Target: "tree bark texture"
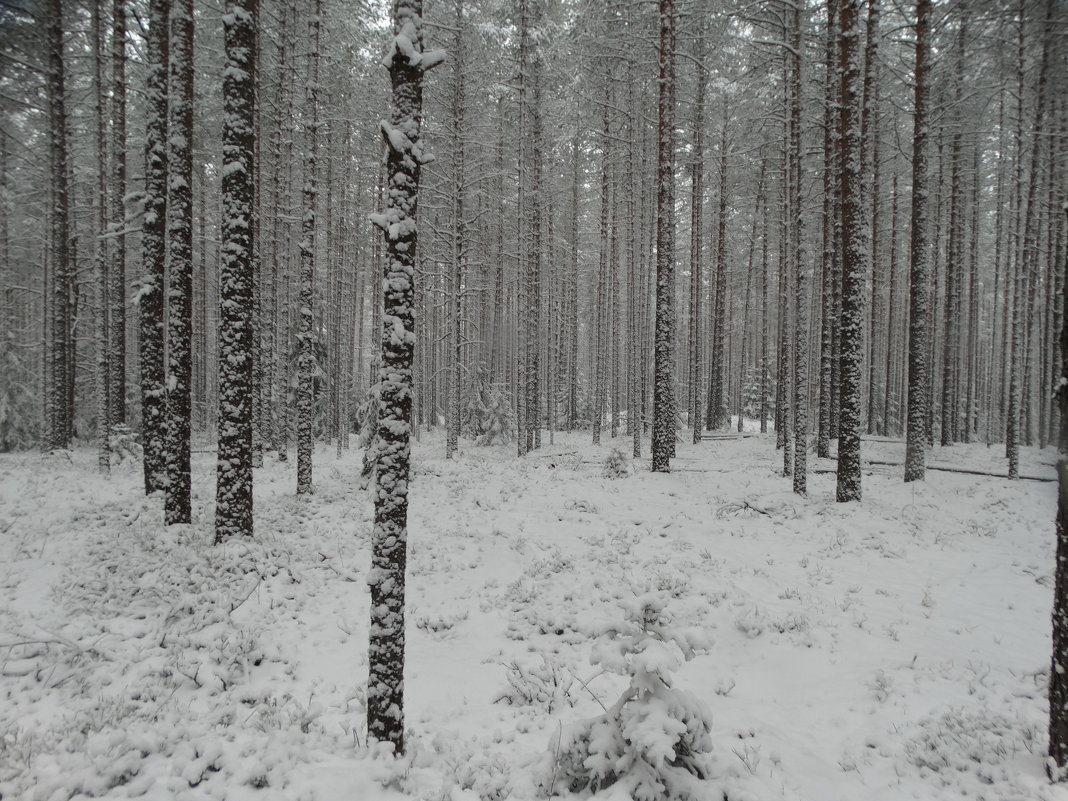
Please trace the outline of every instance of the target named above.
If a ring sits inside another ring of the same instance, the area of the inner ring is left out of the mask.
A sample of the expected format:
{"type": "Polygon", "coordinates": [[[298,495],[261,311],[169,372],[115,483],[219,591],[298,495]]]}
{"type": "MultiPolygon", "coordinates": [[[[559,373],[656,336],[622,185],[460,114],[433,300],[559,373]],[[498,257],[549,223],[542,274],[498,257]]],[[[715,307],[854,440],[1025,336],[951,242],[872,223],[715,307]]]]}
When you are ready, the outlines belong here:
{"type": "Polygon", "coordinates": [[[657,163],[657,232],[653,423],[652,442],[652,471],[669,472],[675,437],[675,409],[673,387],[673,369],[675,316],[673,284],[674,280],[674,109],[673,105],[675,17],[673,0],[659,0],[658,150],[657,163]]]}
{"type": "Polygon", "coordinates": [[[842,141],[842,290],[840,364],[840,405],[836,499],[841,503],[861,499],[860,442],[861,409],[860,404],[861,358],[863,347],[863,284],[870,262],[865,231],[863,187],[861,163],[861,110],[863,102],[859,54],[860,30],[857,0],[843,0],[841,7],[841,30],[839,62],[843,77],[843,93],[840,126],[842,141]]]}
{"type": "Polygon", "coordinates": [[[142,224],[142,257],[143,269],[139,294],[139,352],[141,379],[143,467],[146,495],[164,487],[164,449],[166,402],[164,379],[164,268],[166,241],[167,190],[167,105],[168,85],[167,81],[169,9],[171,0],[150,0],[146,68],[147,72],[145,162],[145,212],[142,224]]]}
{"type": "Polygon", "coordinates": [[[440,51],[424,52],[422,42],[422,0],[396,0],[393,7],[393,44],[385,61],[390,73],[393,95],[390,119],[381,126],[388,149],[387,164],[388,189],[386,211],[373,219],[385,234],[386,258],[383,277],[382,352],[378,386],[379,408],[377,435],[375,504],[371,568],[368,579],[371,591],[367,707],[368,737],[392,745],[396,754],[404,753],[404,715],[405,581],[412,400],[412,367],[414,342],[414,288],[417,236],[416,217],[421,163],[426,159],[420,140],[424,72],[442,60],[440,51]]]}
{"type": "Polygon", "coordinates": [[[253,477],[252,462],[253,418],[252,399],[253,389],[254,306],[253,263],[255,113],[257,0],[228,0],[223,18],[226,54],[223,88],[222,246],[220,272],[219,385],[218,447],[215,540],[216,544],[232,536],[253,536],[253,477]]]}
{"type": "Polygon", "coordinates": [[[168,243],[167,385],[167,411],[165,521],[167,525],[191,522],[190,428],[191,399],[192,203],[193,70],[193,0],[173,0],[170,11],[168,159],[167,239],[168,243]]]}

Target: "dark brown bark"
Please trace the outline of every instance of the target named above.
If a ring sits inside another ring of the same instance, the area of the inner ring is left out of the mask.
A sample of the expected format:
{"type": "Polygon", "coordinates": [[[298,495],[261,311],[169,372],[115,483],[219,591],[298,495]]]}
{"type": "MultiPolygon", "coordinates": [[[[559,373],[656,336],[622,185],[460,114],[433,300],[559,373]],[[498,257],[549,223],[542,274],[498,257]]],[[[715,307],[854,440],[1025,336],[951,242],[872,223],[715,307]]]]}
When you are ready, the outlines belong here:
{"type": "Polygon", "coordinates": [[[669,472],[675,437],[675,408],[673,378],[675,321],[674,298],[674,149],[675,13],[673,0],[659,0],[659,39],[657,201],[656,311],[655,315],[653,424],[652,441],[652,470],[658,472],[669,472]]]}

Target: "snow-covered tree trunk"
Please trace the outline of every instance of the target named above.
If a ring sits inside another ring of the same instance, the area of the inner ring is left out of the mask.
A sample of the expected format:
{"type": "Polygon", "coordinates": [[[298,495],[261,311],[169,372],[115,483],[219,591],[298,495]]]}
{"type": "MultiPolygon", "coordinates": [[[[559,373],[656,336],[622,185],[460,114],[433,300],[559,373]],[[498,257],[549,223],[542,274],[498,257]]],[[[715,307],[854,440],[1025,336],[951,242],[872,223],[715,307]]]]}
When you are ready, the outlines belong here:
{"type": "MultiPolygon", "coordinates": [[[[632,442],[632,457],[641,458],[641,440],[642,428],[641,413],[642,403],[640,395],[641,390],[642,350],[641,326],[642,312],[647,304],[641,292],[643,270],[641,261],[640,208],[638,201],[640,193],[638,186],[640,171],[635,168],[638,160],[637,135],[637,109],[635,85],[635,65],[632,57],[627,64],[627,174],[626,178],[629,251],[628,262],[628,356],[627,360],[628,412],[628,427],[632,442]]],[[[575,190],[575,199],[577,207],[577,184],[575,190]]],[[[575,262],[577,266],[577,242],[575,262]]]]}
{"type": "Polygon", "coordinates": [[[66,449],[70,441],[70,408],[67,395],[67,378],[70,367],[70,352],[69,348],[71,263],[69,240],[70,223],[69,212],[67,123],[65,92],[66,78],[63,44],[63,0],[48,0],[44,8],[47,49],[46,91],[49,135],[48,144],[51,202],[48,218],[49,230],[50,279],[46,298],[50,326],[47,361],[45,403],[47,412],[42,440],[47,449],[66,449]]]}
{"type": "Polygon", "coordinates": [[[1007,448],[1009,478],[1019,478],[1019,446],[1021,435],[1021,406],[1024,393],[1023,366],[1031,361],[1026,347],[1025,318],[1033,304],[1028,299],[1029,284],[1033,284],[1032,273],[1037,274],[1037,229],[1039,212],[1036,206],[1040,164],[1041,138],[1044,134],[1045,93],[1048,79],[1054,8],[1054,0],[1047,0],[1045,22],[1042,34],[1043,43],[1036,88],[1034,130],[1026,203],[1026,213],[1018,257],[1013,308],[1007,448]]]}
{"type": "Polygon", "coordinates": [[[674,451],[675,429],[675,409],[673,375],[675,320],[674,297],[674,238],[675,234],[674,201],[674,145],[675,17],[674,0],[659,0],[658,146],[657,159],[656,291],[655,316],[653,424],[652,439],[652,471],[670,473],[670,458],[674,451]]]}
{"type": "Polygon", "coordinates": [[[543,241],[542,237],[543,215],[543,127],[541,103],[543,78],[543,62],[540,39],[544,23],[542,0],[529,0],[532,6],[531,23],[535,39],[530,55],[530,161],[528,170],[531,177],[529,201],[530,211],[530,248],[528,252],[529,266],[527,272],[527,295],[530,311],[527,320],[528,341],[527,360],[527,429],[528,449],[540,449],[542,420],[541,391],[541,364],[543,305],[542,289],[543,241]]]}
{"type": "Polygon", "coordinates": [[[373,218],[385,235],[387,261],[383,275],[382,356],[378,389],[380,406],[377,431],[375,508],[370,586],[369,678],[367,692],[367,730],[370,739],[392,744],[396,754],[404,753],[404,606],[412,399],[412,361],[415,339],[413,307],[417,236],[416,217],[421,163],[427,160],[420,139],[424,72],[444,60],[441,51],[424,52],[422,42],[422,0],[395,0],[393,11],[394,41],[385,61],[391,76],[393,97],[390,121],[382,123],[382,131],[388,147],[387,168],[389,187],[385,212],[373,218]]]}
{"type": "MultiPolygon", "coordinates": [[[[604,418],[606,361],[608,331],[606,321],[607,301],[607,280],[610,242],[610,208],[611,204],[610,181],[610,156],[612,152],[609,102],[603,108],[600,191],[598,265],[595,293],[592,352],[594,367],[592,374],[592,444],[600,444],[604,418]]],[[[605,79],[605,95],[609,96],[611,86],[607,73],[605,79]]]]}
{"type": "Polygon", "coordinates": [[[452,223],[450,297],[449,362],[447,404],[446,458],[453,458],[457,453],[460,428],[461,391],[462,327],[463,258],[465,254],[464,185],[464,153],[465,67],[463,37],[463,0],[457,0],[455,7],[455,25],[452,61],[452,96],[451,100],[452,130],[452,223]]]}
{"type": "Polygon", "coordinates": [[[222,239],[220,274],[219,387],[218,449],[215,536],[216,544],[232,536],[251,536],[253,532],[252,409],[253,382],[254,312],[253,264],[252,260],[255,188],[254,183],[255,115],[257,0],[228,0],[223,17],[226,55],[223,82],[222,239]]]}
{"type": "Polygon", "coordinates": [[[193,48],[193,0],[173,0],[170,11],[169,84],[167,237],[168,241],[167,409],[165,521],[167,525],[191,522],[190,430],[191,395],[190,390],[191,370],[192,226],[193,48]]]}
{"type": "Polygon", "coordinates": [[[274,447],[280,462],[287,462],[292,418],[289,397],[291,340],[292,270],[292,226],[283,221],[283,215],[291,208],[289,204],[293,194],[295,164],[296,112],[294,99],[296,92],[296,48],[295,37],[297,8],[295,4],[286,11],[288,22],[282,26],[279,61],[279,70],[282,74],[279,106],[284,109],[280,121],[282,174],[279,178],[276,248],[283,258],[277,266],[279,283],[276,287],[277,337],[275,352],[275,368],[276,422],[274,447]]]}
{"type": "Polygon", "coordinates": [[[840,376],[840,413],[838,439],[837,501],[846,502],[861,499],[860,440],[860,394],[863,310],[862,290],[869,263],[865,222],[861,157],[861,112],[863,101],[859,50],[860,28],[857,0],[843,0],[840,9],[841,28],[839,63],[843,78],[843,91],[840,124],[842,147],[842,285],[840,376]]]}
{"type": "Polygon", "coordinates": [[[876,278],[880,272],[879,257],[879,223],[880,165],[878,120],[879,68],[878,54],[880,33],[881,0],[869,0],[863,73],[864,103],[862,113],[862,166],[867,207],[865,213],[870,221],[870,254],[871,274],[867,346],[868,362],[866,433],[876,433],[876,381],[879,361],[876,357],[879,334],[880,311],[879,282],[876,278]]]}
{"type": "Polygon", "coordinates": [[[761,179],[758,193],[762,199],[761,276],[761,344],[759,388],[760,394],[759,408],[760,422],[760,432],[766,435],[769,410],[768,405],[770,388],[769,383],[770,379],[769,358],[770,333],[768,295],[769,275],[769,250],[770,220],[766,189],[763,179],[766,173],[766,160],[761,158],[761,179]]]}
{"type": "Polygon", "coordinates": [[[898,177],[896,173],[892,177],[891,194],[891,216],[889,262],[888,294],[886,318],[885,363],[883,375],[883,405],[882,409],[883,427],[882,433],[887,436],[896,436],[899,429],[897,425],[891,426],[892,415],[891,402],[895,371],[895,353],[898,343],[896,337],[897,329],[896,310],[897,256],[897,241],[899,210],[898,177]]]}
{"type": "Polygon", "coordinates": [[[124,425],[126,421],[126,261],[125,228],[126,161],[126,0],[113,0],[112,36],[111,173],[109,192],[112,248],[108,275],[110,302],[109,317],[110,333],[109,380],[110,426],[124,425]]]}
{"type": "Polygon", "coordinates": [[[307,91],[305,107],[305,170],[302,194],[302,223],[299,247],[301,257],[298,323],[297,392],[296,396],[297,432],[297,495],[312,492],[312,462],[314,443],[314,380],[317,367],[315,348],[314,298],[316,241],[317,168],[319,52],[320,0],[313,0],[312,14],[308,21],[308,38],[311,49],[308,56],[307,91]]]}
{"type": "Polygon", "coordinates": [[[946,248],[945,285],[942,350],[942,378],[940,444],[944,447],[960,440],[959,389],[959,371],[961,328],[961,283],[963,279],[964,248],[963,243],[963,221],[964,217],[961,169],[963,115],[961,109],[965,66],[964,49],[967,24],[964,18],[958,28],[955,58],[956,62],[953,95],[954,123],[950,141],[950,180],[948,244],[946,248]]]}
{"type": "Polygon", "coordinates": [[[791,229],[790,208],[792,195],[790,187],[793,176],[789,148],[789,116],[791,83],[787,75],[783,83],[784,94],[783,111],[783,131],[780,151],[782,166],[780,187],[779,228],[779,268],[778,273],[779,295],[779,339],[776,420],[776,434],[777,446],[781,446],[783,451],[783,477],[791,477],[793,473],[793,427],[794,423],[792,383],[795,377],[790,368],[792,352],[792,325],[796,328],[796,322],[793,318],[791,298],[793,286],[792,278],[791,229]]]}
{"type": "Polygon", "coordinates": [[[917,0],[916,38],[914,80],[915,85],[912,172],[909,319],[907,431],[904,477],[905,482],[925,479],[925,469],[927,400],[929,392],[929,375],[927,369],[927,352],[929,331],[927,287],[929,268],[927,238],[928,214],[928,118],[930,41],[929,18],[932,8],[931,0],[917,0]]]}
{"type": "MultiPolygon", "coordinates": [[[[1059,367],[1060,374],[1056,392],[1059,408],[1058,506],[1055,524],[1056,548],[1052,618],[1052,655],[1049,688],[1050,715],[1049,732],[1050,775],[1057,781],[1068,780],[1068,293],[1060,299],[1062,306],[1062,327],[1059,334],[1061,360],[1059,367]]],[[[1068,202],[1063,202],[1063,210],[1068,220],[1068,202]]],[[[1061,268],[1068,269],[1068,262],[1061,268]]]]}
{"type": "Polygon", "coordinates": [[[142,270],[139,297],[139,349],[142,407],[142,437],[145,492],[149,493],[164,488],[164,449],[166,406],[164,379],[164,268],[166,241],[167,190],[167,97],[168,29],[170,0],[150,0],[146,63],[145,212],[142,224],[142,270]]]}
{"type": "Polygon", "coordinates": [[[821,302],[820,307],[821,323],[818,420],[817,425],[817,457],[828,458],[830,454],[831,410],[836,402],[832,395],[833,349],[835,324],[834,315],[834,278],[837,267],[836,254],[836,233],[840,227],[837,223],[839,206],[836,199],[837,177],[837,152],[834,132],[839,81],[836,68],[837,46],[837,0],[829,0],[827,7],[827,23],[825,37],[823,143],[823,176],[821,284],[821,302]]]}
{"type": "Polygon", "coordinates": [[[529,203],[526,150],[529,79],[529,22],[527,12],[527,0],[518,0],[519,41],[517,86],[518,102],[518,117],[516,149],[519,173],[517,192],[517,254],[516,330],[515,389],[517,428],[517,454],[523,456],[529,449],[528,432],[531,428],[529,420],[531,414],[529,390],[530,378],[528,374],[530,362],[529,350],[537,345],[530,340],[529,320],[532,300],[528,295],[530,285],[528,272],[530,267],[528,248],[527,207],[529,203]]]}
{"type": "Polygon", "coordinates": [[[570,256],[571,273],[568,284],[567,343],[569,367],[567,389],[567,430],[574,430],[577,420],[579,399],[578,370],[579,358],[579,312],[578,307],[579,269],[579,194],[582,157],[579,137],[576,133],[572,149],[573,156],[571,193],[572,201],[570,256]]]}
{"type": "Polygon", "coordinates": [[[619,430],[621,356],[620,271],[621,258],[620,251],[620,242],[622,227],[620,216],[623,204],[620,198],[620,190],[617,173],[614,185],[612,211],[613,218],[608,281],[609,295],[607,313],[609,317],[608,331],[610,346],[606,351],[611,371],[610,394],[610,436],[613,440],[618,436],[619,430]]]}
{"type": "Polygon", "coordinates": [[[252,467],[261,469],[270,425],[268,396],[269,384],[264,381],[266,345],[263,296],[266,271],[264,265],[264,225],[261,212],[264,197],[263,182],[263,131],[264,115],[261,109],[260,63],[264,31],[258,23],[258,0],[249,0],[255,3],[256,21],[252,42],[252,55],[250,63],[252,75],[253,121],[252,129],[253,145],[250,168],[253,187],[251,201],[252,214],[249,223],[250,228],[253,287],[252,298],[252,376],[252,467]]]}
{"type": "Polygon", "coordinates": [[[110,470],[110,433],[109,372],[110,356],[108,345],[108,297],[107,240],[100,235],[106,230],[107,210],[107,176],[106,123],[103,109],[105,92],[103,80],[103,60],[101,3],[94,3],[91,7],[90,29],[93,53],[93,89],[97,168],[96,230],[97,236],[94,248],[94,265],[97,305],[97,320],[94,329],[97,362],[95,380],[97,424],[97,468],[105,474],[110,470]]]}
{"type": "Polygon", "coordinates": [[[791,51],[792,69],[790,75],[789,143],[790,186],[790,246],[795,280],[794,311],[795,328],[793,421],[795,442],[794,451],[793,490],[800,495],[807,495],[808,384],[808,318],[807,253],[802,202],[803,193],[801,181],[803,175],[801,126],[803,47],[802,27],[803,21],[800,7],[795,7],[792,12],[791,51]]]}
{"type": "Polygon", "coordinates": [[[727,411],[725,403],[726,352],[725,348],[727,321],[727,239],[726,235],[728,210],[727,199],[727,180],[728,172],[726,118],[721,133],[719,148],[717,234],[716,259],[714,281],[714,302],[711,327],[711,341],[709,393],[706,405],[706,430],[712,430],[720,428],[727,424],[727,411]]]}
{"type": "Polygon", "coordinates": [[[751,360],[750,343],[752,333],[750,328],[752,287],[758,237],[758,229],[760,217],[760,205],[764,190],[764,163],[761,159],[761,169],[757,184],[751,223],[746,271],[745,288],[743,295],[743,308],[740,355],[736,371],[738,378],[738,391],[735,404],[736,416],[736,429],[738,433],[743,433],[746,408],[746,392],[749,364],[751,360]]]}
{"type": "Polygon", "coordinates": [[[699,34],[697,52],[696,93],[693,122],[693,139],[691,157],[691,231],[689,317],[689,353],[688,374],[689,398],[688,411],[693,443],[701,442],[701,433],[702,325],[704,284],[703,279],[703,233],[704,111],[704,102],[706,71],[701,63],[704,55],[704,31],[699,34]]]}

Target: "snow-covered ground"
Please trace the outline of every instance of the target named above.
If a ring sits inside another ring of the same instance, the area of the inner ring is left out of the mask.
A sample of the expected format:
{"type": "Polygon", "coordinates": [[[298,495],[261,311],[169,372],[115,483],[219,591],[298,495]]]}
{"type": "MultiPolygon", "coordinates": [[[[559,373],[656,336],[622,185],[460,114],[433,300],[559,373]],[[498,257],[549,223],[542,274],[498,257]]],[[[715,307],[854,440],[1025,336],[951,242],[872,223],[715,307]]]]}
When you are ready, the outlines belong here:
{"type": "MultiPolygon", "coordinates": [[[[603,462],[613,443],[595,449],[584,432],[518,460],[511,447],[467,448],[451,463],[434,436],[417,443],[408,571],[407,757],[396,763],[365,750],[364,722],[371,501],[359,480],[360,454],[317,452],[314,497],[295,498],[293,464],[270,463],[256,474],[256,539],[211,547],[214,476],[210,453],[195,456],[195,525],[164,528],[159,498],[142,498],[139,465],[125,464],[106,479],[94,474],[92,451],[63,456],[20,455],[0,457],[0,795],[5,801],[83,797],[171,799],[524,799],[537,797],[554,735],[572,722],[594,716],[619,696],[624,681],[590,667],[591,647],[605,623],[622,619],[619,601],[650,590],[660,592],[676,622],[706,630],[714,646],[679,670],[675,684],[696,694],[711,711],[716,777],[708,782],[707,799],[839,801],[1068,799],[1068,790],[1048,785],[1044,773],[1055,484],[932,471],[924,484],[902,484],[899,467],[867,466],[862,503],[835,504],[833,473],[813,472],[808,499],[796,497],[782,477],[773,439],[759,436],[680,445],[672,475],[651,474],[644,459],[624,478],[604,478],[603,462]]],[[[1001,446],[971,445],[935,450],[930,462],[1004,471],[1001,446]]],[[[1024,452],[1024,474],[1052,476],[1052,450],[1024,452]]],[[[901,462],[903,445],[865,442],[866,458],[901,462]]],[[[621,792],[609,788],[596,797],[621,801],[621,792]]],[[[811,459],[814,470],[830,470],[833,462],[811,459]]]]}

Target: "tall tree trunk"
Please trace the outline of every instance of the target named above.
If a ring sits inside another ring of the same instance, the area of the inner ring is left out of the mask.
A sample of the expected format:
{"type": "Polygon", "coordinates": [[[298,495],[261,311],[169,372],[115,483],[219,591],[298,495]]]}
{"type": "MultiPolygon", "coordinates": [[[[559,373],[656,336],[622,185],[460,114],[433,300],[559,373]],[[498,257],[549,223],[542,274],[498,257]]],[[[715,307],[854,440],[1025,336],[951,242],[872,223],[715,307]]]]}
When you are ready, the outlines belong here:
{"type": "Polygon", "coordinates": [[[829,458],[832,423],[832,410],[836,403],[832,393],[833,359],[836,324],[834,300],[837,266],[837,235],[840,230],[837,163],[838,153],[835,129],[837,111],[839,82],[836,69],[837,47],[837,0],[828,0],[824,69],[823,174],[822,246],[820,288],[821,294],[821,329],[818,421],[817,426],[817,457],[829,458]]]}
{"type": "Polygon", "coordinates": [[[144,480],[146,494],[163,488],[165,481],[164,445],[166,433],[166,404],[164,361],[164,267],[166,242],[168,154],[167,149],[168,65],[170,0],[151,0],[149,8],[149,29],[147,39],[147,64],[145,163],[145,213],[142,225],[142,254],[143,270],[139,295],[139,350],[141,378],[144,480]]]}
{"type": "Polygon", "coordinates": [[[1029,362],[1030,356],[1025,347],[1024,324],[1028,306],[1028,285],[1033,273],[1037,275],[1037,230],[1039,211],[1036,205],[1039,180],[1039,157],[1044,129],[1045,95],[1048,78],[1055,0],[1047,0],[1044,27],[1042,33],[1042,51],[1036,88],[1034,124],[1025,218],[1023,229],[1022,249],[1019,250],[1013,311],[1008,427],[1008,474],[1011,479],[1019,478],[1019,443],[1021,432],[1022,371],[1024,362],[1029,362]]]}
{"type": "Polygon", "coordinates": [[[415,338],[413,307],[417,236],[417,206],[421,163],[428,160],[420,141],[424,72],[443,60],[440,51],[424,52],[422,42],[422,0],[395,0],[393,11],[394,40],[386,61],[394,91],[390,119],[381,126],[388,148],[387,172],[390,189],[384,213],[373,218],[385,235],[387,261],[383,277],[382,362],[379,374],[379,415],[377,432],[375,512],[372,539],[372,565],[368,580],[370,587],[369,676],[367,688],[367,729],[369,738],[392,745],[395,755],[404,753],[404,707],[405,581],[412,400],[412,361],[415,338]]]}
{"type": "Polygon", "coordinates": [[[301,264],[300,275],[296,410],[297,414],[297,494],[307,494],[312,492],[312,464],[314,445],[314,384],[317,367],[315,348],[314,295],[316,257],[317,199],[318,192],[317,177],[318,107],[320,0],[313,0],[313,7],[308,23],[308,37],[311,44],[308,66],[305,112],[305,170],[302,198],[303,213],[300,244],[301,264]]]}
{"type": "Polygon", "coordinates": [[[876,351],[877,347],[879,312],[879,297],[877,276],[879,272],[879,183],[880,173],[878,115],[879,70],[878,54],[880,10],[880,0],[869,0],[864,61],[861,147],[863,155],[861,161],[867,207],[866,214],[870,223],[869,246],[871,273],[868,351],[867,416],[865,432],[875,434],[876,427],[875,416],[876,402],[875,389],[877,366],[876,351]]]}
{"type": "Polygon", "coordinates": [[[807,495],[808,388],[808,319],[807,258],[802,199],[801,179],[803,174],[801,129],[802,79],[802,13],[798,6],[792,11],[794,20],[791,40],[792,60],[789,119],[789,182],[790,191],[789,206],[791,214],[790,225],[790,255],[795,277],[795,304],[794,399],[793,404],[795,445],[794,450],[793,491],[800,495],[807,495]]]}
{"type": "Polygon", "coordinates": [[[192,208],[193,66],[193,15],[192,0],[173,0],[170,11],[168,160],[169,180],[167,231],[168,241],[167,416],[165,521],[167,525],[191,522],[190,428],[191,390],[192,208]]]}
{"type": "Polygon", "coordinates": [[[255,184],[254,177],[257,0],[228,0],[223,18],[226,54],[223,83],[222,240],[220,274],[219,389],[218,447],[215,540],[217,544],[232,536],[253,536],[253,420],[252,395],[255,390],[253,369],[254,325],[253,253],[255,184]]]}
{"type": "MultiPolygon", "coordinates": [[[[1055,524],[1056,540],[1056,552],[1052,617],[1052,655],[1049,685],[1050,718],[1049,727],[1049,753],[1053,764],[1050,773],[1055,782],[1068,780],[1068,292],[1058,299],[1062,305],[1062,327],[1059,333],[1059,340],[1061,356],[1060,375],[1056,393],[1059,406],[1058,504],[1055,524]]],[[[1068,219],[1068,202],[1063,207],[1068,219]]],[[[1068,262],[1061,269],[1068,271],[1068,262]]]]}
{"type": "Polygon", "coordinates": [[[46,377],[46,400],[47,416],[44,441],[48,449],[66,449],[70,443],[70,422],[67,384],[71,355],[69,348],[70,336],[70,285],[73,279],[69,240],[70,222],[69,205],[67,123],[65,88],[66,79],[63,46],[63,0],[48,0],[44,9],[48,58],[46,81],[49,137],[48,141],[51,201],[48,218],[49,224],[50,285],[45,301],[49,309],[50,329],[46,377]]]}
{"type": "Polygon", "coordinates": [[[112,249],[109,269],[110,295],[109,322],[110,326],[109,391],[111,409],[109,417],[111,426],[125,425],[126,419],[126,313],[125,306],[126,284],[125,211],[124,202],[126,188],[126,0],[113,0],[112,64],[111,159],[110,209],[112,249]]]}
{"type": "Polygon", "coordinates": [[[959,386],[959,373],[961,326],[961,284],[963,280],[963,221],[964,217],[961,169],[963,115],[961,109],[965,65],[964,48],[966,33],[966,18],[961,23],[957,33],[953,107],[955,111],[954,128],[950,138],[950,200],[943,321],[941,416],[940,443],[943,447],[960,441],[959,386]]]}
{"type": "MultiPolygon", "coordinates": [[[[607,299],[611,233],[610,159],[612,136],[610,126],[610,103],[606,103],[603,108],[601,173],[600,192],[598,270],[596,279],[594,330],[592,355],[594,368],[592,378],[592,444],[600,444],[604,418],[606,374],[607,370],[606,357],[608,336],[607,315],[607,299]]],[[[609,77],[605,75],[605,96],[609,97],[610,88],[609,77]]]]}
{"type": "Polygon", "coordinates": [[[691,241],[690,264],[689,331],[689,421],[692,431],[692,441],[697,444],[701,439],[702,320],[704,287],[703,274],[703,224],[704,124],[704,103],[706,72],[703,66],[704,50],[704,28],[698,34],[696,54],[697,70],[695,75],[696,95],[694,109],[691,175],[691,241]]]}
{"type": "Polygon", "coordinates": [[[517,210],[517,278],[516,341],[517,357],[515,363],[516,384],[517,452],[522,457],[529,449],[528,434],[532,428],[529,419],[533,412],[530,406],[529,385],[531,380],[528,374],[530,360],[528,352],[537,345],[530,340],[529,320],[532,300],[528,295],[530,284],[528,272],[530,267],[527,236],[526,211],[529,201],[527,186],[527,121],[529,82],[528,78],[530,41],[527,0],[519,0],[519,25],[518,128],[516,140],[518,169],[517,210]]]}
{"type": "MultiPolygon", "coordinates": [[[[530,55],[530,161],[528,169],[531,179],[529,198],[530,217],[529,222],[530,247],[527,253],[529,262],[526,274],[529,311],[527,318],[527,450],[541,448],[541,389],[542,305],[542,273],[543,255],[542,251],[543,179],[543,138],[541,108],[542,62],[540,46],[535,46],[530,55]]],[[[529,0],[533,6],[531,22],[536,37],[540,37],[543,20],[541,0],[529,0]]]]}
{"type": "Polygon", "coordinates": [[[450,316],[450,359],[446,445],[446,458],[452,458],[456,455],[460,430],[460,398],[462,343],[461,339],[462,319],[463,262],[465,243],[464,197],[464,108],[465,104],[464,81],[465,62],[463,36],[464,29],[463,0],[457,0],[455,7],[456,25],[452,57],[452,196],[452,226],[450,316]]]}
{"type": "Polygon", "coordinates": [[[110,364],[108,314],[109,307],[107,241],[102,235],[107,227],[107,152],[106,123],[103,109],[106,90],[103,81],[103,36],[101,16],[101,3],[92,3],[91,8],[91,32],[93,53],[94,101],[94,122],[96,129],[96,151],[97,161],[96,240],[94,251],[95,279],[97,294],[97,323],[94,329],[97,364],[95,380],[97,399],[98,469],[105,474],[110,471],[110,425],[111,415],[109,369],[110,364]]]}
{"type": "Polygon", "coordinates": [[[863,183],[861,172],[861,110],[863,102],[859,53],[860,29],[857,0],[843,0],[841,7],[841,35],[839,49],[839,64],[844,79],[840,127],[842,142],[842,190],[843,240],[840,376],[840,407],[836,498],[839,503],[861,499],[860,443],[860,377],[863,342],[863,281],[868,272],[869,257],[865,233],[863,183]]]}
{"type": "Polygon", "coordinates": [[[886,320],[885,363],[883,377],[883,434],[887,436],[896,436],[898,429],[898,425],[891,425],[892,413],[891,401],[893,385],[894,350],[897,344],[896,336],[897,324],[895,313],[897,258],[897,241],[899,210],[898,177],[895,171],[892,178],[891,197],[891,222],[887,311],[886,320]]]}
{"type": "Polygon", "coordinates": [[[764,177],[766,173],[766,158],[761,158],[761,179],[758,192],[763,198],[762,206],[761,277],[761,351],[759,384],[760,396],[759,404],[760,432],[766,435],[769,412],[770,389],[769,385],[770,377],[769,349],[770,341],[769,307],[768,302],[769,268],[769,257],[770,219],[767,196],[765,192],[764,177]]]}
{"type": "Polygon", "coordinates": [[[929,393],[929,375],[927,369],[928,328],[928,309],[927,286],[929,269],[927,237],[928,215],[928,126],[927,109],[929,94],[929,61],[930,57],[929,18],[932,7],[931,0],[917,0],[917,12],[914,80],[915,86],[912,174],[909,316],[907,434],[904,478],[906,482],[925,479],[927,397],[929,393]]]}
{"type": "Polygon", "coordinates": [[[657,159],[657,242],[656,307],[654,353],[654,386],[652,452],[652,471],[670,473],[670,459],[674,450],[675,428],[675,407],[673,387],[673,368],[675,321],[674,298],[674,143],[675,19],[674,0],[659,0],[658,154],[657,159]]]}
{"type": "Polygon", "coordinates": [[[730,423],[727,417],[725,377],[727,373],[725,365],[726,357],[725,347],[727,320],[727,267],[726,262],[727,248],[726,239],[728,175],[726,118],[721,133],[718,178],[718,197],[716,261],[714,283],[714,309],[711,328],[712,328],[710,364],[709,395],[706,410],[706,428],[712,431],[730,423]]]}

